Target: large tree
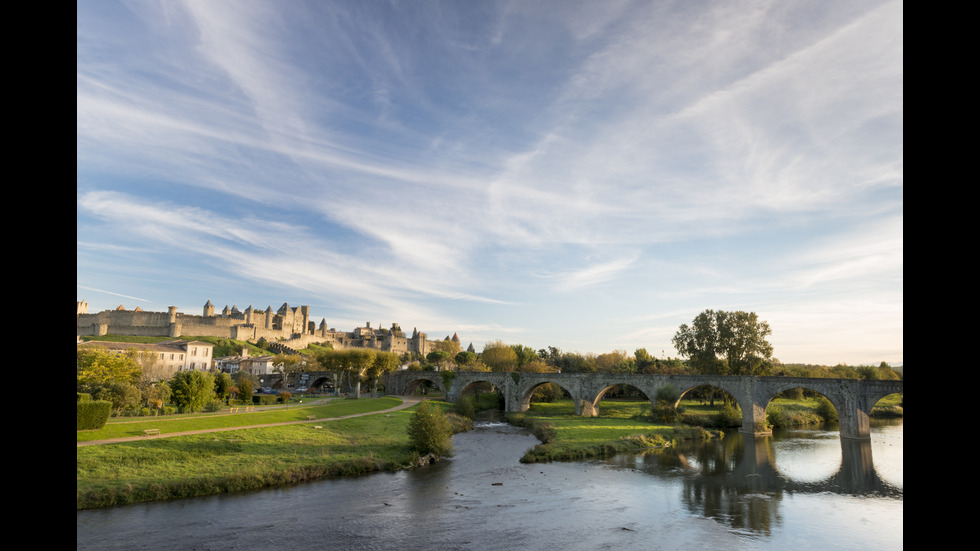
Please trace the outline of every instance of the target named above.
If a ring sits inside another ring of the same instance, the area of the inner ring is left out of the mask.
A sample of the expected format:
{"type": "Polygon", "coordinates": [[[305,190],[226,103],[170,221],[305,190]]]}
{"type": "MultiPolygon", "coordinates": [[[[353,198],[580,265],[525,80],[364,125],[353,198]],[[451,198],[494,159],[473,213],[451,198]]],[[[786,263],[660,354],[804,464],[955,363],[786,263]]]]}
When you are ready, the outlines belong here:
{"type": "Polygon", "coordinates": [[[199,371],[182,371],[175,373],[170,383],[173,401],[182,412],[194,412],[199,411],[212,400],[216,398],[214,391],[214,378],[212,373],[199,371]]]}
{"type": "Polygon", "coordinates": [[[514,371],[517,365],[517,355],[513,347],[506,344],[499,340],[494,340],[486,343],[480,357],[481,361],[492,371],[514,371]]]}
{"type": "Polygon", "coordinates": [[[373,382],[373,388],[372,393],[376,398],[378,383],[382,376],[397,369],[400,363],[398,355],[392,352],[382,352],[375,353],[373,362],[371,366],[368,370],[368,379],[373,382]]]}
{"type": "Polygon", "coordinates": [[[773,346],[766,340],[771,334],[771,330],[767,322],[759,320],[756,313],[740,311],[730,312],[709,310],[699,314],[690,325],[682,324],[673,338],[673,343],[679,354],[687,358],[694,371],[709,374],[762,375],[772,356],[773,346]]]}
{"type": "Polygon", "coordinates": [[[117,383],[136,384],[140,379],[142,371],[133,353],[116,354],[101,346],[93,347],[77,347],[76,367],[77,371],[77,386],[81,389],[89,387],[95,388],[108,383],[117,383]]]}

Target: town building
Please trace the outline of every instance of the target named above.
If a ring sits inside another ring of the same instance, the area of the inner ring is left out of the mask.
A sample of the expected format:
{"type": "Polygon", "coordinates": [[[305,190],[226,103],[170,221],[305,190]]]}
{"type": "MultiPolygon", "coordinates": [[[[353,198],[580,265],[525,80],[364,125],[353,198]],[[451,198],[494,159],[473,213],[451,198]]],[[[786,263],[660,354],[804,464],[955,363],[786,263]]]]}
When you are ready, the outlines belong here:
{"type": "Polygon", "coordinates": [[[144,367],[144,373],[155,379],[165,379],[170,377],[178,371],[210,371],[213,366],[213,345],[207,342],[195,341],[172,340],[158,343],[140,343],[97,341],[78,343],[78,347],[87,348],[101,347],[114,354],[123,354],[131,350],[137,351],[139,355],[138,361],[144,367]]]}

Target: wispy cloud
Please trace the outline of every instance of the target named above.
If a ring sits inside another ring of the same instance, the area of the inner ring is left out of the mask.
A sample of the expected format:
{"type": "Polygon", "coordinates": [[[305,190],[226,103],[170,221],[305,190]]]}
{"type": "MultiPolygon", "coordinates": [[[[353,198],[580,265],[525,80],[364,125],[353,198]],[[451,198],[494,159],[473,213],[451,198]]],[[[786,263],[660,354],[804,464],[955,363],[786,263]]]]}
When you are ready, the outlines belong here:
{"type": "MultiPolygon", "coordinates": [[[[180,2],[79,6],[77,41],[77,174],[79,283],[106,289],[107,264],[126,257],[144,260],[139,277],[118,266],[119,295],[151,296],[134,283],[157,270],[180,282],[230,280],[251,284],[263,294],[291,293],[338,306],[333,320],[358,319],[370,312],[486,334],[518,327],[538,339],[568,338],[569,303],[590,310],[590,322],[612,328],[592,349],[626,346],[621,339],[659,339],[647,348],[664,349],[663,328],[719,304],[772,306],[803,300],[845,301],[902,266],[902,3],[883,0],[807,4],[743,2],[697,5],[660,2],[567,2],[560,9],[532,3],[370,3],[342,2],[180,2]],[[643,318],[651,308],[676,313],[647,327],[624,327],[621,320],[643,318]]],[[[877,301],[883,311],[902,298],[892,285],[877,301]]],[[[173,300],[196,305],[201,296],[173,300]]]]}

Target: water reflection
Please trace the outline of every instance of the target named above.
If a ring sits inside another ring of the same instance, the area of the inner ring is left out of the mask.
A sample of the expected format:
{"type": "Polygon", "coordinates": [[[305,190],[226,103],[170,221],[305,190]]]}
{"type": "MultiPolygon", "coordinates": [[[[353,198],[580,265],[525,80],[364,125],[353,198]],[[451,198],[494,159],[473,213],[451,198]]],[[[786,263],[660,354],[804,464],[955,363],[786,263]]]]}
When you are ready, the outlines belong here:
{"type": "Polygon", "coordinates": [[[758,535],[769,535],[779,523],[781,503],[787,495],[837,494],[851,496],[902,497],[901,474],[901,454],[899,449],[897,479],[886,480],[877,471],[873,460],[872,441],[833,438],[833,433],[816,431],[808,435],[784,435],[758,437],[739,433],[729,433],[725,438],[703,443],[661,449],[638,455],[621,455],[608,460],[609,464],[642,472],[661,479],[681,479],[681,500],[690,513],[722,521],[735,530],[758,535]]]}
{"type": "Polygon", "coordinates": [[[839,440],[834,432],[799,432],[754,439],[737,433],[696,446],[672,448],[642,455],[623,455],[604,461],[521,464],[517,459],[538,440],[521,429],[507,425],[483,428],[456,436],[456,458],[420,469],[305,483],[283,488],[77,513],[77,550],[234,550],[278,547],[293,550],[337,549],[375,551],[422,549],[500,551],[519,549],[766,549],[841,548],[878,551],[902,548],[901,427],[892,436],[873,430],[872,443],[839,440]],[[814,460],[807,469],[805,446],[808,439],[814,460]]]}

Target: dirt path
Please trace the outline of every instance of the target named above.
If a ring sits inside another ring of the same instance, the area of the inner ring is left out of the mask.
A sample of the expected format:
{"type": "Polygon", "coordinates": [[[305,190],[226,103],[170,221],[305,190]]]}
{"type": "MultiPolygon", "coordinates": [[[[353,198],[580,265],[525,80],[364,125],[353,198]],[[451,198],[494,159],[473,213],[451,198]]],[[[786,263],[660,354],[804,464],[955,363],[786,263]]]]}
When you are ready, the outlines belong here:
{"type": "Polygon", "coordinates": [[[401,405],[391,408],[372,412],[335,417],[274,423],[199,430],[178,432],[149,436],[138,436],[81,442],[77,442],[77,447],[130,441],[145,440],[204,433],[217,432],[297,424],[304,424],[326,422],[362,416],[393,412],[413,406],[421,401],[422,397],[408,396],[398,396],[404,401],[401,405]]]}

